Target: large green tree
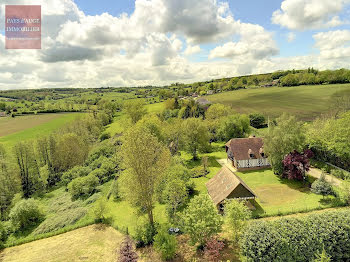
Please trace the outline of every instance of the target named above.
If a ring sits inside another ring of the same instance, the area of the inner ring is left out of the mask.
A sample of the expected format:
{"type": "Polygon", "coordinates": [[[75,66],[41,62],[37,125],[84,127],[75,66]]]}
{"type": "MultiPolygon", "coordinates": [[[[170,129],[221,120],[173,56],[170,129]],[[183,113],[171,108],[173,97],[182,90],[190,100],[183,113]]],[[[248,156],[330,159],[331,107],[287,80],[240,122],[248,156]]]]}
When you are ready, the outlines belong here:
{"type": "Polygon", "coordinates": [[[190,118],[185,120],[184,120],[182,124],[183,135],[183,139],[185,147],[185,150],[190,153],[193,157],[193,159],[198,159],[198,152],[204,152],[207,148],[208,150],[209,142],[209,133],[207,127],[203,121],[199,119],[195,118],[190,118]]]}
{"type": "Polygon", "coordinates": [[[276,174],[283,175],[283,165],[282,161],[286,155],[295,150],[301,152],[305,145],[305,131],[302,123],[297,121],[295,117],[284,114],[276,120],[276,124],[269,124],[269,130],[265,136],[264,143],[264,149],[268,156],[273,170],[276,174]]]}
{"type": "Polygon", "coordinates": [[[147,111],[143,100],[131,100],[126,102],[125,102],[123,106],[123,110],[130,119],[133,124],[137,123],[140,120],[146,115],[147,111]]]}
{"type": "Polygon", "coordinates": [[[124,142],[122,147],[123,159],[123,163],[126,169],[121,177],[121,183],[125,198],[138,208],[141,213],[147,214],[150,223],[153,227],[154,221],[153,210],[156,199],[155,196],[157,186],[169,165],[170,159],[170,151],[154,137],[147,128],[137,125],[127,131],[124,135],[124,142]]]}
{"type": "Polygon", "coordinates": [[[222,228],[223,221],[212,201],[207,194],[203,194],[193,198],[190,202],[188,206],[181,216],[182,220],[183,227],[185,232],[190,236],[191,244],[195,244],[204,245],[206,240],[220,232],[222,228]]]}

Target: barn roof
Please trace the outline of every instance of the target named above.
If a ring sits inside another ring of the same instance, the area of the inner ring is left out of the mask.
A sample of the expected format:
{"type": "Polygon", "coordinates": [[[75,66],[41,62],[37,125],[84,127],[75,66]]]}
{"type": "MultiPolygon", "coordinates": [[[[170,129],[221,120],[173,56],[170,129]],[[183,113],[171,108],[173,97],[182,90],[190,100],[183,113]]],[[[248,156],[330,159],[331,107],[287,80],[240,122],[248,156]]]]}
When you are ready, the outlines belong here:
{"type": "Polygon", "coordinates": [[[240,184],[241,185],[248,191],[252,194],[253,197],[257,197],[254,193],[236,174],[231,171],[228,167],[224,166],[215,176],[206,183],[207,190],[215,205],[217,205],[227,198],[230,194],[234,192],[236,188],[238,188],[240,184]]]}
{"type": "Polygon", "coordinates": [[[249,152],[253,154],[254,154],[254,158],[262,158],[260,154],[263,148],[263,138],[251,137],[249,138],[241,138],[231,139],[230,141],[226,143],[226,146],[230,149],[233,154],[234,158],[237,160],[246,160],[250,158],[248,151],[249,152]]]}

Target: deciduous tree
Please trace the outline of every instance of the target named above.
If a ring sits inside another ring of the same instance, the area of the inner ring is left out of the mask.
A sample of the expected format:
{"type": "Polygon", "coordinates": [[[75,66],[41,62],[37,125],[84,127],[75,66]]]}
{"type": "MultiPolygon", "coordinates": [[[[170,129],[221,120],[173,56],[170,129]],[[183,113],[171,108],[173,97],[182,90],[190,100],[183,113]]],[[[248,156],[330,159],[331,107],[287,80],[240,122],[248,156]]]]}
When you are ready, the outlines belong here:
{"type": "Polygon", "coordinates": [[[156,187],[169,165],[170,159],[170,153],[168,149],[159,142],[157,138],[153,136],[147,129],[141,126],[136,126],[127,131],[124,136],[124,142],[122,147],[123,157],[123,163],[126,168],[126,170],[121,177],[122,187],[124,190],[125,197],[135,206],[139,208],[139,211],[148,215],[149,221],[152,226],[154,225],[153,208],[154,208],[156,187]]]}
{"type": "Polygon", "coordinates": [[[305,145],[305,141],[304,128],[301,122],[298,122],[294,116],[288,116],[287,114],[283,114],[281,117],[276,120],[276,124],[269,124],[269,130],[265,136],[264,143],[264,148],[269,158],[273,170],[276,174],[283,175],[283,165],[282,161],[287,154],[295,150],[302,151],[305,145]]]}
{"type": "Polygon", "coordinates": [[[223,221],[212,201],[207,194],[203,194],[193,198],[186,209],[183,213],[181,217],[184,230],[190,236],[191,244],[195,244],[204,245],[206,240],[215,235],[221,231],[223,221]]]}

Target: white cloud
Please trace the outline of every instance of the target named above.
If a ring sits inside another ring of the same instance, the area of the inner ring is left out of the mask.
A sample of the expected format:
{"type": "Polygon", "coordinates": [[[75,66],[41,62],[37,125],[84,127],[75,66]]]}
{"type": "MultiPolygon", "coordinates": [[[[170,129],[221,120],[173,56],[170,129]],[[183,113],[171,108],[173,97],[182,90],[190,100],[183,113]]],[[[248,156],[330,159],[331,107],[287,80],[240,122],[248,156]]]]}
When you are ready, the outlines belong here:
{"type": "Polygon", "coordinates": [[[246,24],[243,23],[239,25],[241,30],[240,35],[241,37],[239,41],[233,42],[228,42],[221,46],[215,48],[210,52],[209,59],[218,58],[231,58],[242,61],[251,60],[258,60],[277,55],[279,51],[271,33],[265,31],[262,27],[254,25],[246,24]]]}
{"type": "Polygon", "coordinates": [[[326,63],[336,65],[340,67],[345,67],[349,65],[350,53],[350,30],[337,30],[333,31],[318,33],[313,36],[315,40],[315,45],[320,51],[320,59],[326,63]]]}
{"type": "MultiPolygon", "coordinates": [[[[43,29],[42,50],[4,50],[4,36],[0,34],[0,49],[3,50],[0,57],[0,89],[11,88],[82,87],[160,85],[175,82],[193,82],[250,73],[263,73],[280,69],[300,68],[311,66],[316,68],[340,66],[345,62],[348,52],[347,44],[348,34],[346,30],[339,33],[314,35],[316,46],[320,51],[320,55],[285,58],[277,57],[279,50],[272,34],[260,26],[235,20],[227,2],[220,2],[213,0],[136,0],[134,13],[116,17],[106,13],[89,17],[81,11],[72,0],[38,0],[43,6],[43,29]],[[205,62],[191,62],[187,56],[204,51],[204,46],[207,42],[214,47],[209,56],[213,59],[205,62]],[[330,59],[332,49],[338,50],[330,59]],[[226,58],[220,60],[213,58],[226,58]]],[[[32,4],[32,0],[17,0],[18,4],[32,4]]],[[[2,0],[3,4],[11,4],[14,0],[2,0]]],[[[333,17],[328,22],[336,24],[337,19],[333,17]]],[[[4,7],[2,3],[0,11],[3,15],[4,7]]]]}
{"type": "Polygon", "coordinates": [[[294,42],[296,38],[296,34],[292,32],[289,32],[287,35],[287,40],[289,43],[294,42]]]}
{"type": "Polygon", "coordinates": [[[278,24],[289,29],[296,30],[300,30],[315,29],[336,27],[346,22],[341,20],[338,15],[343,11],[346,5],[350,3],[350,0],[284,0],[281,5],[281,9],[275,11],[272,16],[272,21],[274,24],[278,24]]]}
{"type": "Polygon", "coordinates": [[[201,49],[199,45],[193,45],[195,46],[188,45],[185,51],[184,50],[184,54],[188,56],[202,52],[201,51],[201,49]]]}

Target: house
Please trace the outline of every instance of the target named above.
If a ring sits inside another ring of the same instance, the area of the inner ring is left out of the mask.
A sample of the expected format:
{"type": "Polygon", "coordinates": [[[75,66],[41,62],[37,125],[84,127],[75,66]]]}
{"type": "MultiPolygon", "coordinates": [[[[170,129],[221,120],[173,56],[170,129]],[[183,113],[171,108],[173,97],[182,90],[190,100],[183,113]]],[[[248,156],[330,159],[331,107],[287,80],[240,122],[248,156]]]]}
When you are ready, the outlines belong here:
{"type": "Polygon", "coordinates": [[[233,172],[227,166],[223,166],[220,170],[215,176],[206,183],[207,190],[209,195],[217,208],[220,209],[223,207],[223,202],[228,199],[233,199],[244,200],[255,199],[256,197],[255,193],[251,189],[233,172]]]}
{"type": "Polygon", "coordinates": [[[207,93],[207,95],[212,95],[216,92],[213,90],[208,90],[207,93]]]}
{"type": "Polygon", "coordinates": [[[211,102],[204,98],[198,98],[197,100],[196,98],[196,103],[200,105],[201,106],[205,106],[203,107],[208,106],[212,103],[211,102]]]}
{"type": "Polygon", "coordinates": [[[6,112],[0,112],[0,117],[6,117],[7,116],[6,112]]]}
{"type": "Polygon", "coordinates": [[[269,167],[270,165],[268,158],[264,151],[263,140],[262,138],[252,137],[247,138],[240,138],[232,139],[226,143],[225,148],[226,146],[227,159],[233,167],[235,167],[239,171],[243,171],[260,169],[269,167]]]}

